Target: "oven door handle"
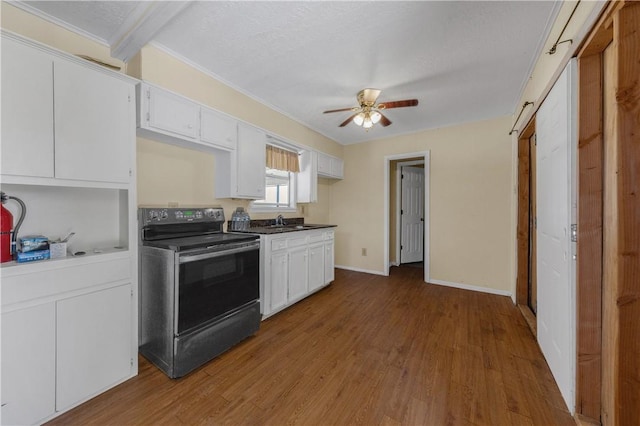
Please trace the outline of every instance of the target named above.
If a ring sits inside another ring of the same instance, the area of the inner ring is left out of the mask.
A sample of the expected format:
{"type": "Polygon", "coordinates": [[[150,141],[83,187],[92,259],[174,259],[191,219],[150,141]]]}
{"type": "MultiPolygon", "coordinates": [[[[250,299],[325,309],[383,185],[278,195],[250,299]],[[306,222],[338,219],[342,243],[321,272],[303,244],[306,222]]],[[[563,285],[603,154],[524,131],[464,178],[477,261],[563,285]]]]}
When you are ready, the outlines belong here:
{"type": "Polygon", "coordinates": [[[224,256],[231,255],[239,253],[251,251],[259,249],[259,243],[256,243],[233,249],[224,250],[213,252],[204,253],[195,255],[187,255],[179,257],[179,264],[185,263],[208,259],[224,256]]]}

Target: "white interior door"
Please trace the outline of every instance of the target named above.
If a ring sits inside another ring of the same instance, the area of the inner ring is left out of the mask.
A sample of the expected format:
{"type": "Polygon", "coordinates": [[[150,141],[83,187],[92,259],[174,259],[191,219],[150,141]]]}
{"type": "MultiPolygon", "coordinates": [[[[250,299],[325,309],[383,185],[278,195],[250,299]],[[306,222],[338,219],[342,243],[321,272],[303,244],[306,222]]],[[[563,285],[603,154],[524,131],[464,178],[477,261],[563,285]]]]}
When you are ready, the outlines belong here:
{"type": "Polygon", "coordinates": [[[537,113],[536,118],[537,148],[537,172],[536,176],[537,194],[537,335],[539,344],[566,403],[570,411],[574,413],[575,369],[575,258],[575,243],[571,243],[571,224],[575,222],[575,175],[573,167],[576,147],[576,118],[575,109],[576,63],[575,59],[568,64],[537,113]]]}
{"type": "Polygon", "coordinates": [[[423,260],[424,224],[424,168],[404,166],[400,169],[402,174],[401,181],[401,240],[400,263],[405,263],[418,262],[423,260]]]}

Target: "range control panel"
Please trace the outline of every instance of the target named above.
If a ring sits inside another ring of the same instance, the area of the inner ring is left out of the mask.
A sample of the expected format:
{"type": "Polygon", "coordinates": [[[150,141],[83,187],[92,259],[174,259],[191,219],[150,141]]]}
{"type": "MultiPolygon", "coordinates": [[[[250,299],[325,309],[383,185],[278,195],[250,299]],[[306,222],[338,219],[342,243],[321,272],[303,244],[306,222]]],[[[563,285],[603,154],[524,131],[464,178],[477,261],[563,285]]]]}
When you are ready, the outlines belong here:
{"type": "Polygon", "coordinates": [[[224,210],[220,207],[199,207],[195,208],[140,208],[140,217],[142,225],[161,224],[169,224],[195,222],[224,222],[224,210]]]}

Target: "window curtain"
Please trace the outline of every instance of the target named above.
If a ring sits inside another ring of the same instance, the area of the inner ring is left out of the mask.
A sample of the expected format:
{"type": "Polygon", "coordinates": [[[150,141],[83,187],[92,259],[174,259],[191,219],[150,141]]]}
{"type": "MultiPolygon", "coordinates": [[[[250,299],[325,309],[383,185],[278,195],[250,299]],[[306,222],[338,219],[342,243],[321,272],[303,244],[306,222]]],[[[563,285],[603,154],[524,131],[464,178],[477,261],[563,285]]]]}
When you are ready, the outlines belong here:
{"type": "Polygon", "coordinates": [[[299,157],[297,153],[276,147],[271,145],[266,145],[266,166],[267,168],[296,173],[300,171],[299,161],[299,157]]]}

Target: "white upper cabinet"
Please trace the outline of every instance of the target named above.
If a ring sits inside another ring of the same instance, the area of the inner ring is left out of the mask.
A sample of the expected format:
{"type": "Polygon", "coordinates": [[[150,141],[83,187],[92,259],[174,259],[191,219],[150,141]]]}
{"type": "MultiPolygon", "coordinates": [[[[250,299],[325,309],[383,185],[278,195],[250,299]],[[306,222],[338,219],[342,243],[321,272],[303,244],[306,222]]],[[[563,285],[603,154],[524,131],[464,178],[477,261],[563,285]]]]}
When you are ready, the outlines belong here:
{"type": "Polygon", "coordinates": [[[55,174],[56,178],[126,183],[130,180],[131,156],[131,142],[135,129],[133,119],[135,93],[132,85],[73,63],[56,61],[54,81],[55,95],[55,174]]]}
{"type": "Polygon", "coordinates": [[[236,149],[238,135],[237,120],[180,95],[148,83],[144,82],[138,85],[138,99],[137,118],[138,132],[140,136],[153,139],[187,148],[216,153],[220,150],[227,151],[236,149]]]}
{"type": "Polygon", "coordinates": [[[319,176],[338,179],[343,179],[343,160],[318,152],[317,155],[317,172],[319,176]]]}
{"type": "Polygon", "coordinates": [[[317,169],[319,174],[324,175],[330,175],[331,171],[331,161],[330,157],[324,154],[320,153],[317,156],[317,169]]]}
{"type": "Polygon", "coordinates": [[[3,175],[42,177],[54,177],[53,106],[53,57],[39,50],[34,49],[6,37],[2,37],[1,48],[2,52],[1,71],[2,102],[1,133],[2,146],[1,171],[3,175]]]}
{"type": "Polygon", "coordinates": [[[202,107],[200,114],[200,140],[205,143],[209,143],[215,147],[225,148],[231,150],[236,149],[238,135],[237,120],[219,113],[208,108],[202,107]]]}
{"type": "Polygon", "coordinates": [[[297,183],[296,187],[297,195],[297,202],[304,203],[313,203],[318,201],[317,188],[318,173],[317,166],[317,153],[314,151],[306,150],[300,156],[300,171],[297,176],[297,183]]]}
{"type": "Polygon", "coordinates": [[[343,160],[339,159],[340,158],[331,157],[330,164],[330,172],[332,176],[338,179],[343,179],[344,175],[344,165],[343,160]]]}
{"type": "Polygon", "coordinates": [[[238,140],[236,164],[237,188],[237,196],[250,198],[261,199],[265,196],[266,151],[266,134],[262,131],[256,128],[242,124],[238,124],[238,140]]]}
{"type": "MultiPolygon", "coordinates": [[[[77,60],[64,58],[2,34],[2,173],[7,183],[26,183],[16,178],[48,178],[121,184],[129,183],[135,132],[134,111],[135,93],[131,78],[108,72],[77,60]]],[[[31,180],[32,184],[43,181],[31,180]]]]}
{"type": "Polygon", "coordinates": [[[238,132],[237,149],[232,151],[220,151],[215,154],[215,198],[223,198],[263,199],[265,194],[266,150],[266,132],[243,123],[238,123],[238,132]]]}
{"type": "Polygon", "coordinates": [[[188,99],[165,90],[149,85],[143,84],[141,99],[143,105],[141,121],[141,127],[193,140],[197,139],[199,131],[199,110],[200,106],[196,103],[188,99]]]}
{"type": "Polygon", "coordinates": [[[343,179],[343,160],[318,152],[310,150],[305,150],[300,156],[300,171],[297,176],[297,201],[301,203],[313,203],[318,201],[318,177],[326,177],[334,179],[343,179]]]}

